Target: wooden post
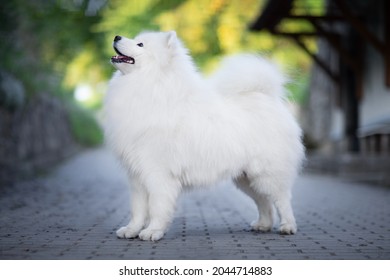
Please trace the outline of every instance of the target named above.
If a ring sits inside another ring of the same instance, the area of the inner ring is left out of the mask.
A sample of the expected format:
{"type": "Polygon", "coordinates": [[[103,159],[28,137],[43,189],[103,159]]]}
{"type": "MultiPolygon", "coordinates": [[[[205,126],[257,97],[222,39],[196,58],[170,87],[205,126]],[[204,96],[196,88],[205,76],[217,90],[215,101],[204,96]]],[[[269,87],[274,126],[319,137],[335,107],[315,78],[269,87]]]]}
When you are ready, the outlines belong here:
{"type": "MultiPolygon", "coordinates": [[[[362,82],[357,79],[361,79],[362,77],[356,74],[351,67],[343,66],[344,75],[346,78],[344,85],[344,106],[346,119],[345,126],[345,132],[348,143],[348,151],[355,153],[360,152],[360,147],[358,138],[357,133],[359,126],[360,119],[359,116],[359,86],[362,82]]],[[[357,57],[359,50],[354,47],[360,44],[360,38],[353,28],[349,31],[351,32],[347,32],[348,45],[347,47],[352,57],[357,57]]]]}

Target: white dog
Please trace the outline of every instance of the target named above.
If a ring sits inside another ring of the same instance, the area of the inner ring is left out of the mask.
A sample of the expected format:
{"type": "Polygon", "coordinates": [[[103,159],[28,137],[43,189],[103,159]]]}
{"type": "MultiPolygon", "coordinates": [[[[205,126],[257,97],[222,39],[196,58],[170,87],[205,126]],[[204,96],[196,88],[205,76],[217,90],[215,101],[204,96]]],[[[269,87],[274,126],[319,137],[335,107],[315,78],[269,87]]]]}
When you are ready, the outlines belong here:
{"type": "Polygon", "coordinates": [[[232,178],[238,187],[252,198],[258,207],[259,219],[252,224],[253,230],[268,231],[273,227],[273,206],[280,216],[280,234],[294,234],[297,229],[291,205],[291,188],[299,170],[304,156],[304,150],[301,140],[301,131],[288,109],[284,98],[283,77],[274,65],[262,58],[252,55],[240,55],[226,59],[220,70],[207,80],[200,75],[175,32],[144,32],[133,39],[116,36],[113,45],[117,55],[110,59],[118,70],[110,82],[105,104],[106,120],[105,129],[107,141],[121,159],[131,181],[131,219],[128,225],[119,229],[116,235],[121,238],[136,238],[155,241],[162,238],[173,218],[177,198],[182,190],[195,186],[211,185],[222,179],[232,178]]]}

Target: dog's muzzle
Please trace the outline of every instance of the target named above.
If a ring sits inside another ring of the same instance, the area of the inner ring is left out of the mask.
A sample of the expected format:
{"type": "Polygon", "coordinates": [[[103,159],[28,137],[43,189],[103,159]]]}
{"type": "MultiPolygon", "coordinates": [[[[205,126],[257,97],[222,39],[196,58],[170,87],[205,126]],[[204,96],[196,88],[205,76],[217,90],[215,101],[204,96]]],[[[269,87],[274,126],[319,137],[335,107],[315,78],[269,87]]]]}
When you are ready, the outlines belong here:
{"type": "Polygon", "coordinates": [[[124,55],[124,54],[119,51],[117,45],[116,47],[117,42],[121,40],[123,38],[120,36],[115,36],[113,44],[113,47],[115,51],[118,55],[114,56],[111,57],[111,62],[114,63],[124,63],[133,64],[135,63],[135,59],[133,57],[124,55]]]}

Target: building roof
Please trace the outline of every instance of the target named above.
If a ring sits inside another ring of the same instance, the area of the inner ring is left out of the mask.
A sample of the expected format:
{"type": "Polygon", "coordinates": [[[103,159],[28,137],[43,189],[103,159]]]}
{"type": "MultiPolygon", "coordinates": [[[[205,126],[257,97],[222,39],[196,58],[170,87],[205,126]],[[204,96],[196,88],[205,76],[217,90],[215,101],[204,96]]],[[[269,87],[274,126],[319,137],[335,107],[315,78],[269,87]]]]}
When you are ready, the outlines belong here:
{"type": "MultiPolygon", "coordinates": [[[[307,36],[317,36],[325,39],[339,55],[343,62],[351,68],[356,74],[361,76],[363,67],[359,58],[354,57],[343,45],[341,36],[335,32],[333,28],[327,28],[328,25],[337,22],[341,22],[349,27],[357,33],[360,41],[370,45],[384,57],[386,71],[385,76],[385,83],[390,88],[390,1],[384,1],[383,18],[384,16],[384,30],[383,39],[372,32],[368,26],[367,22],[362,19],[355,7],[346,0],[332,0],[326,1],[327,7],[322,15],[317,15],[311,14],[309,9],[302,9],[309,12],[297,14],[293,11],[298,2],[305,5],[305,1],[293,0],[269,0],[261,11],[255,21],[250,25],[249,29],[256,32],[266,30],[275,35],[287,37],[291,39],[305,52],[312,57],[312,58],[334,82],[339,83],[340,79],[339,74],[331,70],[327,62],[322,60],[305,45],[303,38],[307,36]],[[286,32],[280,26],[285,19],[294,20],[305,20],[311,23],[314,31],[298,30],[286,32]]],[[[357,95],[361,96],[362,92],[357,92],[357,95]]],[[[359,12],[364,13],[364,11],[359,12]]]]}

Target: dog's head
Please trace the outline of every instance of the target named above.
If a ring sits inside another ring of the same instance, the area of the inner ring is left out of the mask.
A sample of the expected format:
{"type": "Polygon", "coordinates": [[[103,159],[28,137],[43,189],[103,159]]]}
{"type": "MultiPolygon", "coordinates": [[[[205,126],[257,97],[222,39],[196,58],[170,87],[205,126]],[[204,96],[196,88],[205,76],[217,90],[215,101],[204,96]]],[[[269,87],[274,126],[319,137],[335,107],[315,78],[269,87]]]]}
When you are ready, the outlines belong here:
{"type": "Polygon", "coordinates": [[[148,32],[142,33],[133,39],[131,39],[121,36],[115,36],[113,43],[113,47],[117,55],[112,57],[111,61],[114,66],[124,74],[127,74],[138,68],[149,67],[164,67],[168,65],[177,54],[179,55],[180,43],[174,31],[168,32],[148,32]]]}

